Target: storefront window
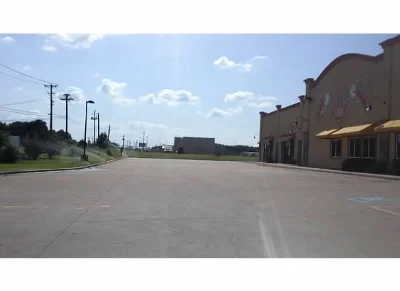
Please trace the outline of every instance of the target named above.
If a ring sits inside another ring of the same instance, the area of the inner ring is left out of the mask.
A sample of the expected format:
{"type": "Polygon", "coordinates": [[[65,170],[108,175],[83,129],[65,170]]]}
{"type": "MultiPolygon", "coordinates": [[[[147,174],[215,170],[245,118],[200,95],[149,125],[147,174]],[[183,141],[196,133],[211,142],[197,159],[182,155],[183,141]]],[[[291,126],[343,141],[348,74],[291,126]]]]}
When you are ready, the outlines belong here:
{"type": "Polygon", "coordinates": [[[367,138],[353,138],[349,139],[349,157],[354,158],[361,158],[359,157],[368,158],[376,158],[376,138],[374,137],[369,137],[367,138]]]}
{"type": "Polygon", "coordinates": [[[341,140],[331,140],[331,158],[340,158],[341,156],[341,140]]]}

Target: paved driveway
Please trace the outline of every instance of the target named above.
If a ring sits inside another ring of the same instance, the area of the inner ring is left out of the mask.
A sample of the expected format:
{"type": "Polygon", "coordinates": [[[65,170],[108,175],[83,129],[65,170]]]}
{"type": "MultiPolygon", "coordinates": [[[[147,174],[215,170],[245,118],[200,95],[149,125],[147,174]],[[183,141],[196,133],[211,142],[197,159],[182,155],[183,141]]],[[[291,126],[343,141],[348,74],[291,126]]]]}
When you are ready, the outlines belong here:
{"type": "Polygon", "coordinates": [[[125,159],[93,169],[63,172],[23,174],[8,176],[0,176],[0,257],[400,257],[400,182],[361,177],[258,166],[253,163],[177,160],[135,159],[125,159]]]}

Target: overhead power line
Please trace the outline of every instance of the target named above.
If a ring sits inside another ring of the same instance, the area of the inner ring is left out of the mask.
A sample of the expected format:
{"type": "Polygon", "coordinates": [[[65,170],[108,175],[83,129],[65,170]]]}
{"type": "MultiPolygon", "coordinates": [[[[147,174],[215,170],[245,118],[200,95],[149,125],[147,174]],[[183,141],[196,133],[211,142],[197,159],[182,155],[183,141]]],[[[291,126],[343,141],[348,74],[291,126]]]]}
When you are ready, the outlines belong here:
{"type": "Polygon", "coordinates": [[[37,78],[22,72],[12,68],[8,66],[1,63],[0,62],[0,66],[1,66],[15,72],[25,76],[29,78],[33,79],[40,82],[51,84],[51,82],[41,79],[37,78]]]}
{"type": "MultiPolygon", "coordinates": [[[[29,115],[43,116],[47,116],[49,114],[44,113],[40,113],[32,111],[21,110],[17,109],[4,107],[0,107],[0,111],[4,111],[13,113],[29,115]]],[[[65,117],[65,115],[54,114],[54,116],[61,117],[65,117]]]]}
{"type": "Polygon", "coordinates": [[[0,72],[0,74],[7,76],[11,78],[12,78],[26,82],[40,85],[43,85],[43,83],[41,83],[34,81],[28,80],[21,78],[20,78],[16,76],[10,75],[6,73],[2,72],[0,72]]]}
{"type": "Polygon", "coordinates": [[[21,104],[32,103],[40,101],[47,100],[47,98],[40,98],[42,99],[37,99],[24,101],[12,103],[4,104],[0,104],[0,107],[5,106],[16,105],[21,104]]]}

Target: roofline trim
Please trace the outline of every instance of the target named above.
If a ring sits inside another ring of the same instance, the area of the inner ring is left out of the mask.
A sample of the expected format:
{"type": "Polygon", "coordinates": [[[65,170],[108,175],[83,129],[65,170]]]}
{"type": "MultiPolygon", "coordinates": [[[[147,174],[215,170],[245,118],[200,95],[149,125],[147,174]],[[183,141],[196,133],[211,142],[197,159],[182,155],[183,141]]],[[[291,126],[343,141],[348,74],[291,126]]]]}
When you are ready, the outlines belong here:
{"type": "Polygon", "coordinates": [[[336,58],[330,63],[327,65],[314,82],[312,82],[312,88],[316,87],[318,84],[325,76],[330,70],[340,62],[352,59],[356,59],[365,61],[378,62],[382,60],[383,60],[383,53],[380,54],[375,56],[368,55],[355,53],[348,53],[340,56],[336,58]]]}
{"type": "MultiPolygon", "coordinates": [[[[285,110],[293,108],[301,104],[299,103],[301,102],[298,102],[294,103],[285,107],[283,107],[278,111],[281,112],[285,110]]],[[[276,111],[278,110],[274,110],[274,111],[267,113],[264,115],[262,116],[264,117],[272,115],[278,112],[276,111]]]]}

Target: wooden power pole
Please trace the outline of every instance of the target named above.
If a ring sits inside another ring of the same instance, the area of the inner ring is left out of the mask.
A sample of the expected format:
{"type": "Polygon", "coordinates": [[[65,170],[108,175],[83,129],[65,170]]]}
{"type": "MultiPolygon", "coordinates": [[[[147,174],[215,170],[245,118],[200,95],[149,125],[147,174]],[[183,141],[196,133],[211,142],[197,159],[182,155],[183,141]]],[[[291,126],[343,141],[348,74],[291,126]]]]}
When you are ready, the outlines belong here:
{"type": "Polygon", "coordinates": [[[66,138],[68,138],[68,102],[72,100],[74,100],[71,96],[70,98],[70,94],[66,93],[62,95],[65,97],[61,97],[60,100],[65,101],[66,105],[66,127],[65,125],[66,138]]]}
{"type": "Polygon", "coordinates": [[[47,93],[50,95],[50,133],[52,133],[53,127],[53,103],[54,105],[53,96],[54,95],[53,88],[55,88],[59,86],[55,84],[51,84],[49,85],[44,85],[44,87],[48,87],[50,88],[50,92],[47,93]]]}

